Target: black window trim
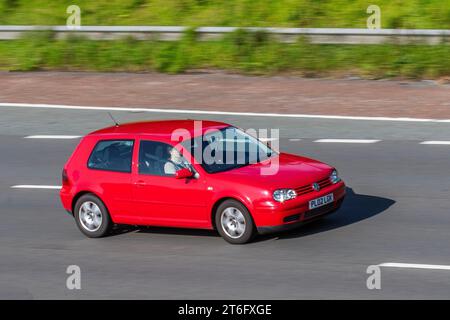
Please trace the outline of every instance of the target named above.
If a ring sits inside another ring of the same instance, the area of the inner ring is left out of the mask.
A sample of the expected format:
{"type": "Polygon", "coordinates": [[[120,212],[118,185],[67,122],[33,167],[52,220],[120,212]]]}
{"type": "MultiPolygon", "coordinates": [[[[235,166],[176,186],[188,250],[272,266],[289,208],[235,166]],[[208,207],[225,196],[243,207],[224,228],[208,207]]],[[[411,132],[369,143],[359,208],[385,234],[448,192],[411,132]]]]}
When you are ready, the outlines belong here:
{"type": "Polygon", "coordinates": [[[103,171],[112,172],[123,173],[127,173],[131,174],[133,169],[133,159],[135,143],[135,139],[101,139],[96,142],[96,143],[92,149],[88,158],[87,161],[86,165],[87,169],[92,170],[103,171]],[[99,144],[102,142],[106,142],[104,141],[118,141],[116,142],[125,141],[129,141],[133,142],[133,144],[131,152],[131,159],[130,170],[115,170],[98,168],[94,168],[89,166],[89,160],[99,144]]]}
{"type": "MultiPolygon", "coordinates": [[[[171,144],[164,141],[154,140],[147,138],[141,138],[139,141],[138,145],[139,149],[137,153],[137,174],[140,175],[156,177],[173,178],[175,177],[175,174],[171,175],[160,175],[148,173],[144,173],[140,172],[140,155],[142,142],[155,142],[164,144],[173,148],[176,146],[171,145],[171,144]]],[[[194,175],[199,173],[195,170],[194,166],[183,156],[188,163],[194,175]]]]}

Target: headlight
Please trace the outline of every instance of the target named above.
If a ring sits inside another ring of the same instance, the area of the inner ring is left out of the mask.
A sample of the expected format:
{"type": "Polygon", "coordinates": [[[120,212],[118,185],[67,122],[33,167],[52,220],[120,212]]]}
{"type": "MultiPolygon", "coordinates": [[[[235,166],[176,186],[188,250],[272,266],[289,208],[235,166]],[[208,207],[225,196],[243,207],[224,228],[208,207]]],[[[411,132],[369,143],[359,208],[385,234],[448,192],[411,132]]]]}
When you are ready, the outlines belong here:
{"type": "Polygon", "coordinates": [[[278,202],[282,202],[296,198],[297,194],[296,194],[295,190],[291,189],[278,189],[273,192],[273,199],[278,202]]]}
{"type": "Polygon", "coordinates": [[[337,183],[342,180],[339,178],[337,170],[333,170],[329,178],[332,184],[335,184],[337,183]]]}

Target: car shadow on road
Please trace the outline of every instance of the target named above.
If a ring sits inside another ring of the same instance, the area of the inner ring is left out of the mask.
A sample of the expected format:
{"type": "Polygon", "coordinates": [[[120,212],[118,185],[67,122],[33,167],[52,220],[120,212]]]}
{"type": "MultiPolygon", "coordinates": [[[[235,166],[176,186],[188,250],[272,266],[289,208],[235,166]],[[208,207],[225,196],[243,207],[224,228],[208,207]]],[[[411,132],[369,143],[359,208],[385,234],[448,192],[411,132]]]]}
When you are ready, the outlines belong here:
{"type": "Polygon", "coordinates": [[[116,236],[128,233],[134,232],[150,234],[157,234],[174,235],[187,236],[210,237],[219,237],[219,234],[214,230],[195,229],[183,228],[160,227],[156,226],[143,226],[121,225],[117,225],[111,232],[110,236],[116,236]]]}
{"type": "Polygon", "coordinates": [[[150,227],[152,226],[147,227],[143,226],[145,227],[140,227],[138,232],[142,233],[157,234],[174,235],[187,236],[210,237],[219,237],[219,234],[215,230],[195,229],[176,228],[164,227],[150,227]]]}
{"type": "Polygon", "coordinates": [[[327,231],[349,225],[372,217],[382,213],[395,203],[395,201],[391,199],[382,197],[360,194],[355,193],[353,189],[347,186],[346,191],[346,197],[340,209],[330,215],[314,221],[289,231],[282,232],[275,234],[270,234],[258,237],[255,241],[262,241],[275,238],[282,239],[289,239],[302,237],[327,231]]]}

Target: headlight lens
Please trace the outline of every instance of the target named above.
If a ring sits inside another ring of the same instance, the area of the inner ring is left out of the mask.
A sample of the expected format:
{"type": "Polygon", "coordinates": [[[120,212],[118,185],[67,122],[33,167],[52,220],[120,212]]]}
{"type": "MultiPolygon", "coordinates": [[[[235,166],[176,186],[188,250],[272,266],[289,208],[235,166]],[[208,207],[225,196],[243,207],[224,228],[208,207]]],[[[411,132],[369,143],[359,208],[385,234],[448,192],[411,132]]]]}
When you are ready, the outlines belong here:
{"type": "Polygon", "coordinates": [[[331,183],[335,184],[339,182],[340,181],[342,180],[339,178],[337,170],[333,170],[329,178],[330,178],[331,183]]]}
{"type": "Polygon", "coordinates": [[[282,202],[296,198],[297,194],[296,194],[295,190],[291,189],[278,189],[273,192],[273,199],[278,202],[282,202]]]}

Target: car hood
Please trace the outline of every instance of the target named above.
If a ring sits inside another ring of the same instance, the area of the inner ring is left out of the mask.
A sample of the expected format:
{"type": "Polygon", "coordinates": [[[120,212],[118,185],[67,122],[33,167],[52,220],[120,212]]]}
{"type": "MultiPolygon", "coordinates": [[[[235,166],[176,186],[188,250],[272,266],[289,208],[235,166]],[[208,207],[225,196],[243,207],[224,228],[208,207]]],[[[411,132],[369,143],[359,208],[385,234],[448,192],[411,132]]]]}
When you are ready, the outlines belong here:
{"type": "Polygon", "coordinates": [[[218,174],[227,180],[235,180],[235,182],[249,185],[264,186],[269,189],[284,188],[294,188],[305,184],[312,183],[329,176],[333,168],[327,164],[308,158],[286,153],[281,153],[262,162],[253,164],[223,172],[218,174]],[[270,168],[276,169],[278,165],[278,170],[271,170],[270,168]]]}

